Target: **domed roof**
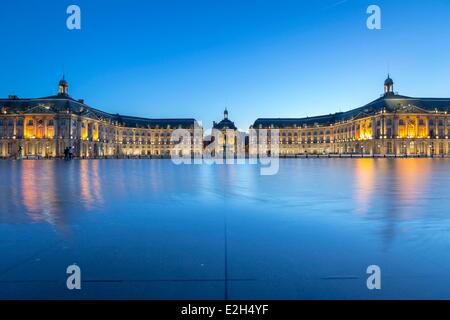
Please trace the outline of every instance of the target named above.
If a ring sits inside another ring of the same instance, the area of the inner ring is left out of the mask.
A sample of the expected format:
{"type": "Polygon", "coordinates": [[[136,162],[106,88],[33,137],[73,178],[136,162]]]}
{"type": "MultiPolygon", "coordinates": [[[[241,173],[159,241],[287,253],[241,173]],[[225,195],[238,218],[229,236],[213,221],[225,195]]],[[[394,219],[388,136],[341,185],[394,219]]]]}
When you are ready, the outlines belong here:
{"type": "Polygon", "coordinates": [[[228,116],[229,114],[227,108],[224,111],[224,119],[218,123],[214,122],[213,123],[213,128],[216,129],[222,130],[227,129],[237,130],[237,128],[235,125],[233,121],[229,120],[228,116]]]}
{"type": "Polygon", "coordinates": [[[214,121],[213,128],[216,129],[222,130],[224,129],[228,129],[237,130],[237,128],[233,122],[228,119],[224,119],[218,123],[215,123],[214,121]]]}
{"type": "Polygon", "coordinates": [[[387,76],[389,77],[385,80],[384,85],[387,86],[392,86],[394,83],[392,79],[391,80],[390,75],[387,76]]]}

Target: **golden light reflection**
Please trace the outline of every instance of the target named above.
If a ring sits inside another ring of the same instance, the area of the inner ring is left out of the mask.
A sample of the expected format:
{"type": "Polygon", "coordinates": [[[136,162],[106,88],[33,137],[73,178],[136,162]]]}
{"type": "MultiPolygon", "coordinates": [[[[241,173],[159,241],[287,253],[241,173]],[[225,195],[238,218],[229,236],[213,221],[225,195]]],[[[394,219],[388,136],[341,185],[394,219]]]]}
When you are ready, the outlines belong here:
{"type": "Polygon", "coordinates": [[[410,218],[416,213],[415,206],[419,205],[423,195],[427,194],[428,178],[431,174],[432,166],[433,162],[428,159],[364,159],[355,160],[355,178],[354,197],[356,205],[356,212],[359,214],[366,214],[370,211],[382,207],[387,214],[400,218],[406,219],[410,218]],[[376,199],[385,199],[384,203],[378,203],[376,199]]]}
{"type": "Polygon", "coordinates": [[[55,210],[54,205],[57,201],[54,171],[50,162],[40,170],[36,167],[39,163],[32,161],[22,161],[21,182],[22,201],[26,212],[34,222],[42,221],[46,221],[53,224],[55,221],[55,210]]]}
{"type": "Polygon", "coordinates": [[[91,210],[93,209],[95,204],[100,204],[103,202],[99,173],[99,161],[89,161],[85,160],[80,162],[80,189],[82,202],[86,209],[91,210]]]}
{"type": "Polygon", "coordinates": [[[397,188],[394,193],[396,193],[394,198],[399,206],[411,206],[416,205],[420,195],[426,192],[425,189],[427,186],[427,177],[429,177],[431,173],[431,169],[432,161],[425,159],[402,159],[394,162],[394,171],[397,184],[397,188]]]}
{"type": "Polygon", "coordinates": [[[356,181],[355,192],[355,198],[357,206],[356,212],[362,215],[367,214],[370,209],[371,204],[374,191],[375,180],[376,178],[375,161],[372,159],[359,159],[355,161],[355,177],[356,181]]]}

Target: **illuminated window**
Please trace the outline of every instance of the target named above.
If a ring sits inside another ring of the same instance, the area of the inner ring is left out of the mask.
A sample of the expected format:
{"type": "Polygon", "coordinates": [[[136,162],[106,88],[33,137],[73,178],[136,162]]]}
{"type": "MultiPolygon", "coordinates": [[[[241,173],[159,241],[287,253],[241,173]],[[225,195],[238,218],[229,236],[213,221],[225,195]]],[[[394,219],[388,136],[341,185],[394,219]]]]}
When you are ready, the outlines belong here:
{"type": "Polygon", "coordinates": [[[38,124],[36,132],[36,137],[39,138],[43,138],[44,136],[44,128],[42,120],[41,119],[38,123],[38,124]]]}
{"type": "Polygon", "coordinates": [[[415,137],[416,135],[416,130],[414,120],[410,120],[412,121],[409,121],[408,126],[408,137],[415,137]]]}
{"type": "Polygon", "coordinates": [[[47,129],[47,137],[50,138],[54,138],[54,128],[53,126],[49,126],[47,129]]]}

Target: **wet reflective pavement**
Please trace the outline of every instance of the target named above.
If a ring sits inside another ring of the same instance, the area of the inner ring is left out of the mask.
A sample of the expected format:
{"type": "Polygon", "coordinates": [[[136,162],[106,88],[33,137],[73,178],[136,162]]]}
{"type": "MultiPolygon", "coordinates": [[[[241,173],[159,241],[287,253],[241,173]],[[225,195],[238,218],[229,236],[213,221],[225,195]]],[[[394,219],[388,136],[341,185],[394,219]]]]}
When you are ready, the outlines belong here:
{"type": "Polygon", "coordinates": [[[205,165],[177,166],[166,160],[0,161],[0,298],[81,299],[129,298],[138,299],[248,299],[309,299],[450,298],[450,161],[446,159],[283,159],[280,164],[280,172],[274,176],[261,176],[258,166],[242,165],[205,165]],[[66,287],[66,267],[75,263],[82,269],[82,291],[69,291],[66,287]],[[374,263],[382,269],[382,291],[369,291],[366,286],[366,268],[374,263]]]}

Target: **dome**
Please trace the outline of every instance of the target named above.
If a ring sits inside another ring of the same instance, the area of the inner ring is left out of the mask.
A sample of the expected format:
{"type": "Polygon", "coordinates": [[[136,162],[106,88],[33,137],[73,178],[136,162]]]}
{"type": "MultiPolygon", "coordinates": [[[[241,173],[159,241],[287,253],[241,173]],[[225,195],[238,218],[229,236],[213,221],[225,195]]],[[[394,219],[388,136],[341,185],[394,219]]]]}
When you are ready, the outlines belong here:
{"type": "Polygon", "coordinates": [[[385,80],[384,85],[387,86],[392,86],[394,83],[392,79],[391,79],[389,75],[388,74],[388,78],[385,80]]]}
{"type": "Polygon", "coordinates": [[[234,123],[235,122],[228,120],[230,119],[224,119],[218,123],[214,123],[213,128],[215,129],[222,130],[226,129],[237,130],[237,128],[234,123]]]}

